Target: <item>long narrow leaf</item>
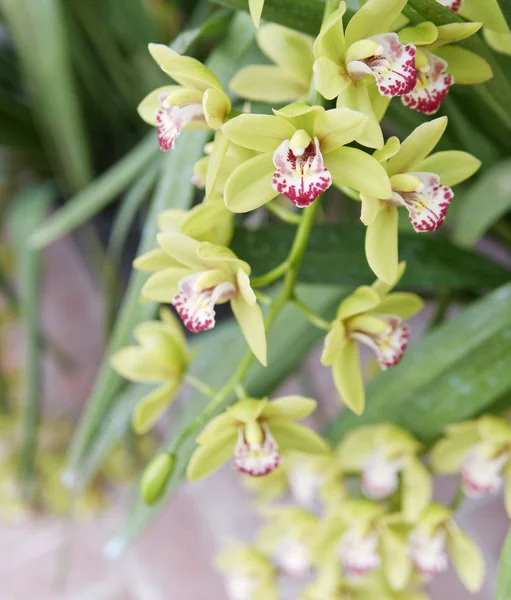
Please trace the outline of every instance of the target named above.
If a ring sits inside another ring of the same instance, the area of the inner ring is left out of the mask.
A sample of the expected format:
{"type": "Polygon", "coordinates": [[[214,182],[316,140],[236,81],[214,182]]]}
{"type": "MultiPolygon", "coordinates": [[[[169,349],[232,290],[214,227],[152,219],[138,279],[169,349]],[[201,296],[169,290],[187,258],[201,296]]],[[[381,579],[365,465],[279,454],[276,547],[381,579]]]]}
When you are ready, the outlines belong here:
{"type": "Polygon", "coordinates": [[[110,203],[127,187],[153,162],[158,155],[159,150],[156,143],[156,136],[151,132],[116,164],[68,201],[65,206],[56,213],[31,236],[30,243],[35,248],[43,248],[66,235],[93,217],[110,203]]]}
{"type": "Polygon", "coordinates": [[[499,563],[499,567],[496,590],[494,600],[508,600],[511,596],[511,528],[507,535],[501,555],[499,563]]]}

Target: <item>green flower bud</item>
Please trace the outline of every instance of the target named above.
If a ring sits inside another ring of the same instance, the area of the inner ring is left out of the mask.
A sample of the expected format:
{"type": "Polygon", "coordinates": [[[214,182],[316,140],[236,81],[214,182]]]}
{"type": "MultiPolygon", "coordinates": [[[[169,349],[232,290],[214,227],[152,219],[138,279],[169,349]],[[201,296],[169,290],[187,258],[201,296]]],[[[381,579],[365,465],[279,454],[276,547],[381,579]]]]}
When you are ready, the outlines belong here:
{"type": "Polygon", "coordinates": [[[146,504],[151,505],[159,501],[164,493],[169,479],[172,474],[175,462],[175,458],[173,454],[167,453],[160,453],[153,458],[144,471],[141,481],[140,488],[143,499],[146,504]]]}

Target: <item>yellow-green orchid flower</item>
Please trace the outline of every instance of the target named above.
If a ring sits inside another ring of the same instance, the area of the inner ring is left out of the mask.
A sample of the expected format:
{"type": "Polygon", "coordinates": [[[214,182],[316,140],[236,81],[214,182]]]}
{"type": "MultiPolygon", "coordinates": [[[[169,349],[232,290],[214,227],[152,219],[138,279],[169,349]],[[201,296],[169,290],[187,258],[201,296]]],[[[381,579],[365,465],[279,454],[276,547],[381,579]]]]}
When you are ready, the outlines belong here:
{"type": "Polygon", "coordinates": [[[137,433],[146,433],[164,413],[174,398],[188,365],[190,357],[185,338],[179,323],[169,310],[161,308],[160,315],[161,321],[147,321],[140,324],[134,329],[134,336],[139,345],[127,346],[116,353],[111,359],[112,367],[124,377],[135,382],[156,383],[162,384],[139,401],[134,411],[133,418],[133,427],[137,433]]]}
{"type": "Polygon", "coordinates": [[[310,546],[318,525],[318,517],[304,509],[293,506],[267,507],[263,512],[263,516],[267,519],[267,523],[259,533],[257,545],[264,553],[272,557],[273,561],[281,572],[292,577],[302,577],[308,574],[312,567],[310,546]]]}
{"type": "Polygon", "coordinates": [[[273,61],[276,65],[250,65],[241,69],[230,83],[231,90],[240,97],[250,100],[276,104],[290,102],[307,97],[313,75],[313,40],[308,36],[282,26],[274,24],[266,24],[259,30],[256,37],[258,45],[264,54],[273,61]]]}
{"type": "Polygon", "coordinates": [[[315,507],[320,499],[325,505],[339,503],[347,494],[347,490],[344,485],[342,468],[338,459],[334,452],[330,451],[323,454],[310,455],[297,452],[286,453],[285,460],[271,474],[263,478],[243,478],[242,485],[254,494],[258,504],[266,504],[277,500],[289,494],[298,505],[304,508],[311,509],[315,507]]]}
{"type": "Polygon", "coordinates": [[[276,585],[276,570],[268,558],[261,551],[254,547],[239,545],[232,545],[220,553],[216,558],[215,563],[217,568],[224,573],[225,581],[225,588],[228,600],[279,600],[276,585]]]}
{"type": "Polygon", "coordinates": [[[409,588],[400,591],[392,590],[388,585],[381,573],[373,572],[363,577],[345,577],[335,558],[327,560],[318,568],[316,581],[306,589],[300,600],[365,600],[369,598],[380,600],[431,600],[427,593],[418,589],[417,582],[413,582],[409,588]]]}
{"type": "Polygon", "coordinates": [[[396,33],[391,32],[395,22],[406,4],[406,0],[369,0],[354,14],[344,32],[343,19],[346,8],[345,2],[326,19],[314,44],[314,72],[316,89],[327,99],[337,98],[337,107],[346,107],[367,114],[368,120],[364,129],[355,139],[361,144],[374,148],[382,148],[383,137],[379,124],[391,98],[409,93],[416,86],[415,48],[413,44],[402,44],[396,33]]]}
{"type": "Polygon", "coordinates": [[[388,497],[397,492],[400,483],[397,475],[401,474],[401,509],[407,519],[413,522],[431,501],[432,487],[431,475],[417,456],[422,446],[408,432],[392,424],[380,424],[376,425],[360,427],[349,433],[339,446],[337,450],[341,464],[347,473],[361,473],[362,492],[371,499],[380,500],[388,497]]]}
{"type": "Polygon", "coordinates": [[[260,153],[237,167],[227,180],[225,191],[225,201],[228,208],[234,212],[246,212],[256,209],[282,193],[298,207],[308,206],[323,192],[330,187],[332,181],[337,185],[346,185],[367,194],[369,189],[387,193],[391,187],[385,172],[375,159],[361,150],[343,147],[355,139],[368,119],[360,113],[344,108],[339,108],[325,111],[322,107],[296,103],[279,110],[274,110],[275,115],[241,115],[227,122],[222,129],[230,141],[260,153]]]}
{"type": "Polygon", "coordinates": [[[472,539],[456,525],[452,518],[452,510],[438,504],[431,504],[422,514],[409,535],[409,553],[417,573],[428,579],[437,574],[446,570],[450,559],[457,574],[464,586],[472,593],[479,591],[484,580],[484,560],[478,547],[472,539]]]}
{"type": "Polygon", "coordinates": [[[487,494],[497,493],[505,481],[505,491],[504,496],[507,513],[511,516],[511,427],[506,419],[490,415],[485,415],[478,419],[458,424],[448,427],[445,438],[439,441],[434,447],[431,454],[431,465],[436,472],[448,474],[455,473],[460,473],[462,480],[462,488],[465,494],[470,497],[477,497],[487,494]]]}
{"type": "Polygon", "coordinates": [[[319,435],[310,429],[294,422],[307,416],[314,411],[316,404],[314,400],[298,396],[288,396],[274,400],[245,398],[239,401],[209,423],[197,439],[198,447],[192,456],[188,465],[187,474],[189,481],[197,480],[217,469],[233,455],[233,467],[242,473],[253,476],[263,476],[273,471],[281,463],[281,453],[292,450],[297,450],[310,453],[323,453],[328,451],[328,445],[319,435]]]}
{"type": "Polygon", "coordinates": [[[256,28],[259,28],[259,26],[264,6],[265,0],[248,0],[249,10],[252,20],[256,28]]]}
{"type": "Polygon", "coordinates": [[[414,27],[407,27],[399,32],[399,37],[402,43],[413,43],[417,48],[416,56],[417,82],[414,89],[400,98],[404,105],[425,114],[433,114],[437,112],[443,100],[454,83],[470,85],[481,83],[490,79],[493,75],[490,65],[479,55],[454,44],[476,33],[481,27],[483,23],[454,23],[440,26],[436,26],[430,22],[424,22],[414,27]]]}
{"type": "Polygon", "coordinates": [[[144,98],[138,108],[139,115],[150,125],[157,127],[160,148],[164,151],[171,150],[182,129],[218,129],[225,121],[231,109],[231,104],[220,83],[214,74],[198,60],[187,56],[183,56],[163,44],[149,44],[149,51],[161,69],[179,84],[157,88],[144,98]]]}
{"type": "Polygon", "coordinates": [[[375,351],[380,367],[384,370],[398,363],[402,357],[408,344],[409,330],[404,320],[409,318],[421,310],[423,305],[422,299],[415,294],[402,292],[390,293],[391,289],[397,284],[405,269],[405,263],[401,263],[396,279],[391,286],[378,280],[371,286],[362,286],[342,301],[330,330],[326,337],[321,361],[324,366],[332,366],[334,382],[341,398],[351,410],[359,414],[364,410],[365,398],[358,347],[359,342],[365,344],[375,351]]]}
{"type": "MultiPolygon", "coordinates": [[[[160,233],[157,237],[158,244],[166,253],[165,261],[155,265],[151,263],[154,271],[142,289],[142,297],[159,302],[172,302],[184,324],[189,330],[195,333],[213,328],[215,324],[215,305],[230,301],[231,307],[250,348],[261,363],[266,366],[266,339],[262,312],[250,284],[250,266],[226,247],[205,242],[200,242],[180,233],[160,233]]],[[[135,261],[135,266],[147,268],[147,261],[135,261]]]]}
{"type": "Polygon", "coordinates": [[[311,553],[315,563],[320,567],[331,555],[335,555],[340,563],[344,574],[348,577],[364,578],[378,570],[384,576],[387,586],[394,590],[405,590],[412,580],[412,561],[409,555],[407,541],[408,528],[393,523],[393,517],[386,514],[386,508],[380,504],[362,499],[348,499],[343,502],[320,523],[311,553]]]}
{"type": "Polygon", "coordinates": [[[392,190],[391,195],[387,199],[371,197],[361,193],[362,208],[361,219],[367,227],[365,249],[369,265],[378,278],[388,283],[393,282],[397,276],[398,266],[398,207],[403,206],[407,209],[411,222],[416,232],[435,231],[444,221],[447,210],[454,194],[450,186],[457,184],[471,177],[480,167],[480,161],[470,154],[459,151],[445,151],[429,155],[440,139],[447,125],[447,117],[441,117],[419,126],[400,144],[397,138],[390,138],[383,149],[375,152],[374,157],[379,160],[389,176],[392,190]]]}
{"type": "Polygon", "coordinates": [[[474,21],[480,21],[484,24],[483,34],[486,41],[495,51],[509,55],[511,55],[511,33],[508,27],[497,0],[436,0],[454,12],[459,12],[460,15],[469,20],[474,21]]]}

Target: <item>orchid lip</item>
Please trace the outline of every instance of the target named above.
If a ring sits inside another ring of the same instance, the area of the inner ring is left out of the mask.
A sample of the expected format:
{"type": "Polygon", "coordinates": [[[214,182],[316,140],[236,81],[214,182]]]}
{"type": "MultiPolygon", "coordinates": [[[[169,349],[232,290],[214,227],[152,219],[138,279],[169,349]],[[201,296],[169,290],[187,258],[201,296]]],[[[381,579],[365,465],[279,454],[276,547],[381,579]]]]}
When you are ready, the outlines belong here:
{"type": "Polygon", "coordinates": [[[354,331],[350,333],[351,337],[367,345],[376,353],[378,362],[381,368],[385,370],[399,363],[407,347],[409,338],[409,329],[407,324],[402,321],[399,317],[389,316],[386,319],[388,323],[388,329],[381,334],[370,334],[364,331],[354,331]]]}
{"type": "Polygon", "coordinates": [[[404,105],[424,114],[432,115],[438,111],[443,101],[454,82],[453,76],[447,73],[447,63],[442,59],[426,51],[423,51],[429,60],[428,65],[417,70],[417,82],[414,88],[401,97],[404,105]]]}
{"type": "Polygon", "coordinates": [[[479,448],[475,447],[467,453],[461,464],[460,472],[462,480],[462,485],[464,493],[468,496],[475,497],[487,494],[494,494],[498,492],[502,484],[502,476],[501,471],[506,462],[509,460],[509,454],[506,452],[494,458],[487,457],[479,448]]]}
{"type": "Polygon", "coordinates": [[[248,443],[245,437],[244,427],[240,427],[238,434],[238,440],[236,444],[234,455],[233,467],[240,472],[254,477],[258,477],[267,475],[280,465],[281,459],[278,450],[278,446],[275,440],[271,434],[266,424],[262,424],[262,430],[264,435],[262,443],[248,443]]]}
{"type": "Polygon", "coordinates": [[[416,571],[422,575],[427,577],[431,577],[446,570],[448,566],[448,558],[445,550],[446,534],[443,530],[432,536],[427,535],[416,529],[410,534],[409,543],[410,555],[416,571]]]}
{"type": "Polygon", "coordinates": [[[165,99],[167,95],[160,95],[159,99],[161,106],[156,113],[156,123],[158,134],[158,139],[161,150],[166,151],[173,149],[175,141],[180,134],[182,129],[189,123],[193,121],[204,121],[204,112],[201,104],[193,104],[182,106],[167,104],[165,99]]]}
{"type": "Polygon", "coordinates": [[[202,273],[198,273],[183,278],[179,283],[179,291],[172,299],[172,304],[176,309],[183,323],[191,332],[196,333],[211,329],[215,326],[215,305],[218,301],[229,299],[235,296],[237,292],[236,288],[231,282],[223,282],[213,287],[205,289],[201,289],[197,287],[196,282],[202,273]]]}
{"type": "Polygon", "coordinates": [[[289,140],[283,141],[274,153],[273,160],[276,170],[273,176],[272,185],[274,190],[290,199],[296,206],[303,208],[308,206],[322,193],[331,186],[332,180],[330,173],[324,166],[318,138],[314,139],[303,152],[297,155],[301,149],[291,149],[289,140]]]}
{"type": "Polygon", "coordinates": [[[338,550],[342,564],[347,574],[355,577],[359,577],[378,568],[381,563],[381,559],[378,553],[378,536],[376,532],[372,532],[365,536],[360,536],[356,530],[350,528],[342,537],[338,550]]]}
{"type": "Polygon", "coordinates": [[[366,462],[362,471],[362,490],[366,496],[378,500],[389,496],[397,490],[399,483],[398,474],[404,465],[403,459],[389,460],[381,451],[375,451],[366,462]]]}

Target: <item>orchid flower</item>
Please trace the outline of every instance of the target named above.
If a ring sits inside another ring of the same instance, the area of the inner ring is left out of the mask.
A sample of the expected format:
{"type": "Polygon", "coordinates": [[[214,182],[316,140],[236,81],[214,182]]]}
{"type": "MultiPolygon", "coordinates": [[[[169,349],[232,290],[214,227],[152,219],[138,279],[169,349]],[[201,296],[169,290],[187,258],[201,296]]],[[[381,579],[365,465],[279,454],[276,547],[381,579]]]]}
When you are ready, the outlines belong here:
{"type": "Polygon", "coordinates": [[[313,40],[308,36],[282,26],[274,24],[266,24],[257,32],[256,39],[259,47],[262,51],[276,65],[250,65],[241,69],[230,83],[230,89],[239,96],[246,99],[274,104],[289,102],[306,98],[311,84],[313,73],[313,40]]]}
{"type": "Polygon", "coordinates": [[[159,302],[171,302],[176,309],[184,324],[189,330],[195,333],[213,328],[215,324],[215,305],[230,302],[231,307],[250,348],[261,363],[266,366],[266,341],[263,316],[255,295],[250,285],[250,265],[239,259],[227,247],[199,241],[180,233],[159,233],[157,237],[158,244],[165,253],[163,257],[159,254],[149,254],[134,263],[137,268],[154,271],[142,289],[142,297],[159,302]]]}
{"type": "Polygon", "coordinates": [[[437,574],[446,570],[450,559],[461,581],[470,593],[475,593],[481,588],[484,578],[484,560],[478,547],[472,539],[456,525],[452,518],[452,511],[448,508],[438,504],[431,504],[425,510],[415,524],[409,535],[408,542],[408,550],[414,566],[415,571],[427,580],[437,574]]]}
{"type": "Polygon", "coordinates": [[[405,268],[405,263],[401,263],[396,279],[392,286],[377,280],[372,286],[362,286],[342,301],[330,330],[326,337],[321,361],[324,366],[332,366],[334,382],[341,398],[350,409],[359,414],[364,411],[365,397],[359,355],[358,343],[362,343],[370,347],[376,353],[380,367],[384,370],[391,367],[400,361],[407,347],[409,335],[409,329],[405,321],[422,309],[423,301],[419,296],[411,293],[398,292],[390,293],[391,289],[397,284],[405,268]]]}
{"type": "Polygon", "coordinates": [[[267,520],[266,524],[260,532],[258,539],[258,546],[268,555],[272,557],[274,562],[279,568],[282,573],[292,577],[304,577],[312,571],[311,542],[318,525],[318,517],[304,509],[293,506],[280,506],[276,507],[266,507],[262,514],[267,520]]]}
{"type": "Polygon", "coordinates": [[[376,425],[359,427],[347,435],[340,444],[337,451],[341,463],[346,473],[361,473],[362,492],[369,498],[379,500],[389,497],[399,490],[399,475],[401,475],[401,504],[402,512],[408,520],[414,520],[424,509],[431,499],[432,489],[431,475],[417,456],[421,446],[408,432],[392,424],[380,424],[376,425]]]}
{"type": "Polygon", "coordinates": [[[228,600],[279,600],[275,582],[276,570],[269,560],[261,551],[254,547],[238,545],[232,545],[220,553],[216,558],[215,562],[218,569],[223,572],[226,592],[228,600]]]}
{"type": "Polygon", "coordinates": [[[321,454],[328,451],[328,445],[320,436],[311,430],[294,422],[307,416],[314,411],[316,404],[314,400],[298,396],[287,396],[275,400],[244,398],[229,408],[223,413],[209,422],[197,439],[198,447],[192,456],[188,465],[187,474],[189,480],[193,481],[204,477],[217,469],[231,457],[233,467],[240,472],[255,477],[267,475],[276,469],[281,461],[281,452],[293,450],[321,454]]]}
{"type": "Polygon", "coordinates": [[[453,83],[470,85],[482,83],[490,79],[494,75],[490,66],[481,56],[454,44],[471,36],[481,28],[482,23],[453,23],[436,27],[432,22],[424,22],[414,27],[407,27],[399,32],[399,37],[402,43],[413,43],[417,48],[416,56],[417,82],[415,88],[400,98],[404,105],[425,114],[432,114],[436,113],[453,83]]]}
{"type": "Polygon", "coordinates": [[[161,87],[149,93],[139,105],[138,111],[143,120],[150,125],[157,127],[160,148],[164,151],[171,150],[182,129],[218,129],[224,122],[231,109],[231,104],[220,83],[214,74],[198,60],[187,56],[183,56],[163,44],[149,44],[149,51],[161,69],[179,84],[161,87]]]}
{"type": "Polygon", "coordinates": [[[452,425],[447,428],[446,437],[438,442],[432,450],[431,459],[432,466],[435,471],[441,473],[460,473],[462,481],[462,488],[465,494],[470,497],[477,497],[498,492],[504,484],[504,495],[506,510],[511,516],[511,427],[504,418],[484,414],[480,419],[452,425]]]}
{"type": "Polygon", "coordinates": [[[157,383],[161,385],[142,398],[138,403],[133,414],[133,426],[135,431],[140,434],[148,432],[167,409],[174,398],[190,360],[190,354],[187,348],[186,340],[179,323],[170,311],[166,309],[160,309],[160,315],[161,321],[147,321],[140,324],[134,329],[134,336],[139,345],[128,346],[121,349],[111,358],[112,367],[124,377],[130,381],[142,383],[157,383]]]}
{"type": "Polygon", "coordinates": [[[222,130],[231,142],[260,153],[242,164],[232,172],[225,185],[225,203],[230,210],[238,213],[251,211],[268,202],[281,193],[302,209],[309,205],[332,184],[345,185],[360,191],[378,190],[378,194],[390,192],[390,185],[384,169],[370,156],[359,149],[342,147],[355,139],[364,126],[366,116],[343,107],[326,111],[322,107],[296,103],[279,110],[274,110],[275,115],[241,115],[231,120],[223,126],[222,130]]]}
{"type": "Polygon", "coordinates": [[[381,148],[384,142],[379,123],[392,97],[404,95],[412,91],[416,85],[415,48],[414,44],[402,44],[392,29],[407,0],[369,0],[353,15],[344,32],[343,19],[346,9],[346,2],[341,2],[339,7],[324,23],[314,45],[314,72],[316,89],[327,99],[337,98],[337,108],[344,107],[363,112],[368,118],[365,128],[354,138],[360,143],[371,148],[381,148]]]}
{"type": "Polygon", "coordinates": [[[397,138],[390,138],[383,149],[373,155],[384,167],[390,179],[392,192],[386,199],[371,197],[361,193],[362,208],[361,219],[367,227],[365,246],[366,254],[369,265],[378,278],[388,283],[393,282],[397,276],[398,266],[398,209],[401,205],[406,208],[412,224],[416,232],[435,231],[444,221],[447,210],[454,195],[450,187],[471,177],[480,167],[480,161],[468,153],[457,151],[447,151],[430,154],[440,139],[447,125],[447,117],[441,117],[419,126],[400,144],[397,138]]]}
{"type": "Polygon", "coordinates": [[[504,54],[511,55],[511,33],[508,27],[505,19],[497,0],[436,0],[454,12],[458,12],[464,18],[471,21],[479,21],[483,23],[483,35],[487,44],[496,51],[504,54]]]}

